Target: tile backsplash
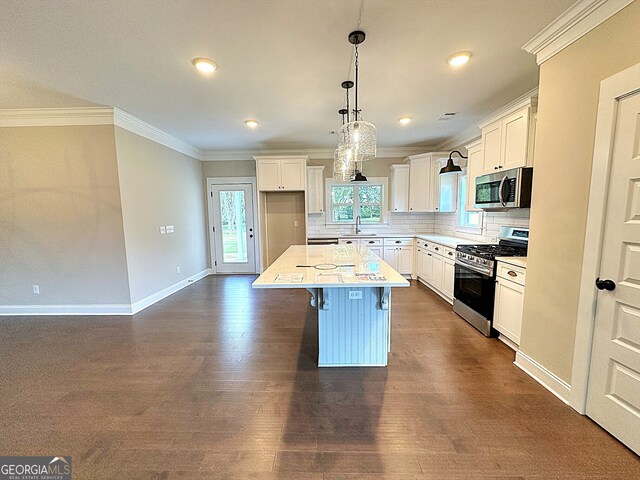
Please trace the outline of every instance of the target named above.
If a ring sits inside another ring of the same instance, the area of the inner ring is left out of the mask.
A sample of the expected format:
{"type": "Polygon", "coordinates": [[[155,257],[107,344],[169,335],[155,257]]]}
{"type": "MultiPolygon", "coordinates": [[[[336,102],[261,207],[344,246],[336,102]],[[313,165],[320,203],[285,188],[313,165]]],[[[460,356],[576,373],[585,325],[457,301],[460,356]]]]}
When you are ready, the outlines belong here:
{"type": "MultiPolygon", "coordinates": [[[[483,242],[496,242],[500,226],[507,225],[512,226],[529,227],[530,209],[514,209],[503,212],[484,212],[482,234],[473,234],[456,231],[456,213],[390,213],[387,218],[388,223],[384,225],[362,225],[363,233],[397,233],[401,234],[432,233],[455,236],[483,242]]],[[[307,228],[309,237],[319,236],[353,234],[355,230],[354,225],[325,225],[325,214],[309,214],[307,228]]]]}

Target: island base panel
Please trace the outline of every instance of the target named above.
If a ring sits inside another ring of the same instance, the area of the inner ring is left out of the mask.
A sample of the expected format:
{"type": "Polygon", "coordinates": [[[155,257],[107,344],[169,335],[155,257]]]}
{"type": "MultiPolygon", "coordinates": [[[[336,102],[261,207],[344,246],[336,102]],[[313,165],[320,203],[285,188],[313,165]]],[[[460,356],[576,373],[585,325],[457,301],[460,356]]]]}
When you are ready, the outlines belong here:
{"type": "Polygon", "coordinates": [[[318,293],[322,301],[317,302],[319,350],[318,367],[386,366],[387,362],[390,342],[390,288],[324,288],[318,293]],[[362,298],[350,299],[350,292],[361,292],[362,298]]]}

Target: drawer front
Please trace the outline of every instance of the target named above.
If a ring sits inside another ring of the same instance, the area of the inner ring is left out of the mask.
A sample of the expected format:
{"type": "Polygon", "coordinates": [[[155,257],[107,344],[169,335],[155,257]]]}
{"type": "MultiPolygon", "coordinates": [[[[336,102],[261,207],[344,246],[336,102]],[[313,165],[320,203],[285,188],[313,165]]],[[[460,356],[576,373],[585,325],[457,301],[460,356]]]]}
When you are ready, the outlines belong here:
{"type": "Polygon", "coordinates": [[[526,269],[501,262],[498,262],[497,276],[504,279],[509,280],[524,286],[526,277],[526,269]]]}
{"type": "Polygon", "coordinates": [[[384,241],[384,245],[387,246],[412,246],[413,244],[413,238],[397,237],[399,238],[385,238],[384,241]]]}
{"type": "Polygon", "coordinates": [[[341,239],[343,238],[339,239],[339,244],[356,245],[357,245],[360,243],[359,239],[341,239]]]}
{"type": "Polygon", "coordinates": [[[434,253],[440,255],[444,255],[445,253],[445,248],[443,245],[431,242],[428,242],[428,246],[426,248],[429,252],[434,253]]]}
{"type": "Polygon", "coordinates": [[[443,252],[443,256],[448,259],[455,260],[455,249],[450,248],[445,246],[443,252]]]}
{"type": "Polygon", "coordinates": [[[382,246],[383,244],[383,240],[378,238],[363,238],[359,239],[361,245],[368,246],[368,247],[375,246],[382,246]]]}
{"type": "Polygon", "coordinates": [[[421,239],[416,239],[416,245],[421,248],[426,249],[431,242],[421,239]]]}

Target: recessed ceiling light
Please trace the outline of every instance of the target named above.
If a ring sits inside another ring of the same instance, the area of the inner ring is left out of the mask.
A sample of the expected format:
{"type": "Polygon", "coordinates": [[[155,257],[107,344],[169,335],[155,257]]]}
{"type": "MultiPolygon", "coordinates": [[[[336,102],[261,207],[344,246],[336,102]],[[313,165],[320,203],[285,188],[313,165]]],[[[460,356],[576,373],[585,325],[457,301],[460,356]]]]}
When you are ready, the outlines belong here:
{"type": "Polygon", "coordinates": [[[252,128],[252,129],[257,127],[258,125],[258,121],[253,119],[249,119],[244,122],[247,127],[252,128]]]}
{"type": "Polygon", "coordinates": [[[193,66],[200,72],[205,74],[209,74],[214,72],[217,68],[217,64],[210,59],[206,58],[195,58],[192,62],[193,66]]]}
{"type": "Polygon", "coordinates": [[[457,67],[463,65],[467,63],[471,57],[471,52],[459,52],[452,55],[447,59],[447,63],[448,63],[452,66],[457,67]]]}
{"type": "Polygon", "coordinates": [[[399,123],[403,125],[407,125],[408,124],[412,121],[412,117],[410,116],[403,116],[398,119],[399,123]]]}

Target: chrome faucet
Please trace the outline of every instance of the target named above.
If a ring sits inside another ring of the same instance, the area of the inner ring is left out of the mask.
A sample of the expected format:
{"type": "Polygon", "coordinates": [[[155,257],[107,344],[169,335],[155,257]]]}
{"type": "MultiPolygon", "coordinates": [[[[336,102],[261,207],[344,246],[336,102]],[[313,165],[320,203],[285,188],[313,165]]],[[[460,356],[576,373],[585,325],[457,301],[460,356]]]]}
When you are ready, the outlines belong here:
{"type": "Polygon", "coordinates": [[[355,233],[358,234],[361,232],[360,225],[361,227],[361,220],[359,214],[356,218],[355,229],[355,233]]]}

